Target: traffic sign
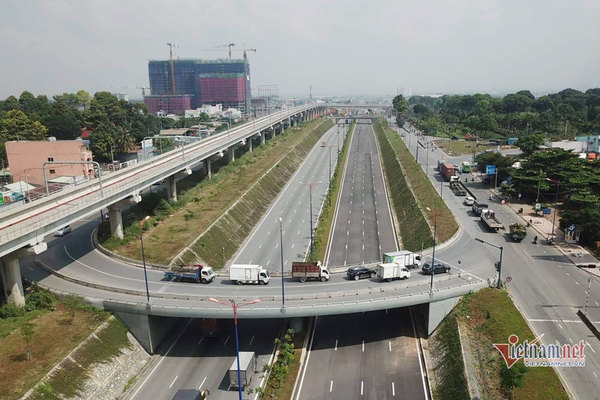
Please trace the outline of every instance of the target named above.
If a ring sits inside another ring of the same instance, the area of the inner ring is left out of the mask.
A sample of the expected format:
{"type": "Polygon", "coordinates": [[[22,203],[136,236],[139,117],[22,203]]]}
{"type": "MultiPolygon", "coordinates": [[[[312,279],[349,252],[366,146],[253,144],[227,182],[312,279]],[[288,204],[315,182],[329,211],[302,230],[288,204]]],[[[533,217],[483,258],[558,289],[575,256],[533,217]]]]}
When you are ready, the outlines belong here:
{"type": "Polygon", "coordinates": [[[506,279],[507,284],[508,283],[512,281],[512,277],[510,276],[509,275],[506,279]]]}
{"type": "Polygon", "coordinates": [[[551,213],[551,209],[549,208],[545,208],[542,210],[544,215],[550,215],[551,213]]]}
{"type": "Polygon", "coordinates": [[[541,209],[541,203],[536,203],[535,206],[535,211],[540,211],[541,209]]]}
{"type": "Polygon", "coordinates": [[[495,175],[496,173],[496,166],[494,165],[486,165],[486,175],[495,175]]]}
{"type": "Polygon", "coordinates": [[[575,230],[576,226],[575,224],[572,224],[568,226],[567,230],[571,232],[573,232],[575,230]]]}

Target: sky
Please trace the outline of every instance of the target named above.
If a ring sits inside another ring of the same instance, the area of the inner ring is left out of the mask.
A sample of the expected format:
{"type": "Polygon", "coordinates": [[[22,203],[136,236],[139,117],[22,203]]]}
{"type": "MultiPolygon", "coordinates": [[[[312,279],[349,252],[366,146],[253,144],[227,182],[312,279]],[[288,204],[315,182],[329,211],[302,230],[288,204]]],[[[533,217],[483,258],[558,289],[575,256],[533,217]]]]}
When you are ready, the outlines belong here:
{"type": "Polygon", "coordinates": [[[25,91],[49,95],[83,89],[92,93],[102,90],[129,94],[133,98],[141,98],[140,86],[148,86],[147,63],[149,59],[168,59],[167,41],[177,44],[175,51],[177,57],[214,59],[227,56],[227,48],[214,49],[227,43],[236,43],[234,54],[241,58],[243,46],[258,50],[248,54],[253,88],[263,85],[278,85],[280,96],[308,96],[312,85],[312,96],[378,96],[402,93],[504,93],[525,89],[538,93],[558,91],[568,87],[581,90],[600,86],[600,1],[594,0],[345,0],[286,0],[282,1],[172,0],[2,0],[0,15],[0,99],[25,91]]]}

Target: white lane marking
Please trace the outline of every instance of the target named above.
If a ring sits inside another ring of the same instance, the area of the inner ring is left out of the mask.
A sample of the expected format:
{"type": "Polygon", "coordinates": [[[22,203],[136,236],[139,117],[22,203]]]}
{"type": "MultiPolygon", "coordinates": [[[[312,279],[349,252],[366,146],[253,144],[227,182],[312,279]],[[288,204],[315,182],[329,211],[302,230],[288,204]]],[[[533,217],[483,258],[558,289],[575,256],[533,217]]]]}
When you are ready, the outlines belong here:
{"type": "Polygon", "coordinates": [[[586,341],[586,344],[593,353],[597,352],[592,348],[592,347],[589,342],[586,341]]]}
{"type": "Polygon", "coordinates": [[[301,392],[304,378],[307,368],[313,343],[315,331],[316,331],[316,327],[318,316],[316,316],[314,322],[314,328],[312,332],[308,349],[305,362],[303,371],[300,379],[298,392],[295,400],[299,400],[301,392]]]}
{"type": "Polygon", "coordinates": [[[597,378],[598,378],[597,374],[595,373],[597,372],[593,372],[594,376],[597,378]]]}
{"type": "Polygon", "coordinates": [[[183,334],[187,329],[191,323],[193,319],[190,319],[184,328],[179,333],[175,340],[171,345],[165,354],[157,363],[152,370],[138,387],[131,397],[131,399],[133,399],[141,389],[143,386],[156,370],[169,354],[172,349],[178,341],[183,334]]]}
{"type": "Polygon", "coordinates": [[[557,325],[562,329],[563,329],[562,325],[560,324],[557,325]]]}
{"type": "Polygon", "coordinates": [[[395,398],[395,385],[393,381],[392,384],[392,394],[395,398]]]}
{"type": "Polygon", "coordinates": [[[331,380],[330,383],[329,392],[331,393],[333,389],[333,380],[331,380]]]}
{"type": "Polygon", "coordinates": [[[364,383],[365,382],[361,381],[361,393],[360,393],[362,397],[363,393],[363,389],[364,383]]]}
{"type": "Polygon", "coordinates": [[[292,243],[291,248],[294,248],[294,245],[296,244],[292,243]]]}
{"type": "Polygon", "coordinates": [[[566,275],[569,276],[571,275],[567,272],[566,275]]]}
{"type": "Polygon", "coordinates": [[[567,339],[572,343],[573,343],[572,339],[570,338],[567,339]]]}
{"type": "Polygon", "coordinates": [[[271,234],[270,233],[272,232],[268,231],[267,236],[271,234]]]}
{"type": "Polygon", "coordinates": [[[169,386],[170,389],[174,384],[175,382],[178,378],[178,376],[176,376],[169,386]]]}
{"type": "Polygon", "coordinates": [[[422,385],[424,393],[425,399],[433,397],[428,394],[427,387],[425,380],[429,383],[429,387],[431,387],[431,383],[429,380],[429,376],[426,378],[423,367],[422,354],[420,349],[419,344],[420,339],[417,333],[414,323],[414,319],[412,311],[412,308],[409,308],[409,311],[411,319],[411,323],[415,340],[415,345],[417,350],[419,363],[421,374],[422,385]]]}
{"type": "Polygon", "coordinates": [[[391,341],[388,341],[388,348],[391,353],[391,341]]]}
{"type": "Polygon", "coordinates": [[[334,351],[337,351],[338,345],[338,338],[337,340],[336,338],[335,343],[334,351]]]}
{"type": "Polygon", "coordinates": [[[228,335],[225,340],[223,346],[224,346],[228,343],[230,336],[228,335]]]}
{"type": "Polygon", "coordinates": [[[579,285],[579,282],[575,281],[576,285],[579,285]]]}
{"type": "Polygon", "coordinates": [[[267,265],[269,265],[271,260],[270,258],[267,262],[267,265]]]}
{"type": "Polygon", "coordinates": [[[33,271],[33,268],[31,266],[27,266],[27,268],[29,271],[33,271]]]}
{"type": "Polygon", "coordinates": [[[364,339],[362,342],[362,352],[364,352],[364,339]]]}
{"type": "Polygon", "coordinates": [[[204,340],[205,336],[202,336],[198,342],[198,344],[202,344],[200,343],[204,340]]]}
{"type": "Polygon", "coordinates": [[[595,305],[599,306],[600,304],[596,301],[594,301],[595,305]]]}
{"type": "Polygon", "coordinates": [[[261,243],[258,248],[261,249],[263,244],[261,243]]]}
{"type": "Polygon", "coordinates": [[[207,378],[206,376],[205,376],[198,388],[198,390],[202,390],[201,389],[205,382],[207,378]]]}
{"type": "Polygon", "coordinates": [[[253,335],[250,340],[249,343],[249,345],[252,345],[253,341],[255,337],[255,335],[253,335]]]}

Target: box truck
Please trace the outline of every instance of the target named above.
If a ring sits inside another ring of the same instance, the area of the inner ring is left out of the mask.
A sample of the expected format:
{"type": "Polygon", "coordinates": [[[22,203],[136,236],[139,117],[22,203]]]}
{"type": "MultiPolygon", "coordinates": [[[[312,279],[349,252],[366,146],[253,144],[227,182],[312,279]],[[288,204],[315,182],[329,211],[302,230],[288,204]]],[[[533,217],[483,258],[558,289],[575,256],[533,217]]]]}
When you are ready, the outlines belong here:
{"type": "Polygon", "coordinates": [[[410,276],[410,271],[405,267],[395,263],[386,263],[382,264],[379,264],[377,268],[377,275],[380,280],[390,281],[394,279],[408,279],[410,276]]]}
{"type": "Polygon", "coordinates": [[[234,264],[230,266],[229,273],[229,279],[233,282],[239,284],[239,285],[248,283],[255,284],[262,284],[260,285],[268,284],[270,277],[268,271],[259,265],[241,264],[234,264]]]}
{"type": "Polygon", "coordinates": [[[251,383],[253,374],[257,371],[257,358],[255,352],[239,352],[239,368],[241,382],[238,382],[238,357],[235,358],[229,370],[229,383],[230,387],[240,388],[240,385],[242,389],[246,388],[251,383]]]}
{"type": "Polygon", "coordinates": [[[170,279],[178,281],[189,281],[193,282],[206,284],[211,282],[214,280],[215,276],[214,270],[210,267],[208,267],[198,264],[193,265],[182,265],[179,267],[173,267],[169,270],[164,272],[164,277],[170,279]]]}
{"type": "Polygon", "coordinates": [[[330,277],[329,271],[326,267],[322,266],[320,261],[316,262],[292,262],[292,277],[300,280],[300,282],[304,282],[308,279],[319,280],[323,282],[328,281],[330,277]]]}
{"type": "Polygon", "coordinates": [[[407,268],[418,268],[421,263],[421,257],[419,254],[411,252],[407,250],[402,250],[400,251],[384,253],[383,264],[393,263],[407,268]]]}

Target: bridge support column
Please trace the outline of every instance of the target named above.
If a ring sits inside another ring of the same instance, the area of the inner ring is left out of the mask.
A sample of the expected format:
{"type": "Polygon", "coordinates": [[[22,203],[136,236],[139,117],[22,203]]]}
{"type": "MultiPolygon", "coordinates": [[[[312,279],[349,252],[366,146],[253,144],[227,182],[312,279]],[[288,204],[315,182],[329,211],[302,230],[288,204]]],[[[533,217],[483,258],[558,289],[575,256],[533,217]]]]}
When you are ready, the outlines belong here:
{"type": "Polygon", "coordinates": [[[167,178],[167,191],[168,199],[173,201],[176,202],[177,200],[176,179],[176,175],[172,175],[167,178]]]}
{"type": "Polygon", "coordinates": [[[231,163],[235,161],[235,155],[234,150],[235,150],[234,146],[232,146],[228,148],[228,163],[231,163]]]}
{"type": "Polygon", "coordinates": [[[282,135],[285,131],[285,127],[283,122],[281,122],[281,133],[282,135]]]}
{"type": "Polygon", "coordinates": [[[161,342],[181,319],[173,317],[164,317],[120,311],[115,311],[116,315],[126,324],[132,334],[149,354],[154,354],[161,342]]]}
{"type": "Polygon", "coordinates": [[[271,133],[273,139],[274,137],[275,139],[276,133],[276,132],[273,126],[272,125],[269,129],[271,133]]]}
{"type": "Polygon", "coordinates": [[[261,145],[265,145],[266,141],[266,134],[264,131],[260,133],[261,141],[261,145]]]}
{"type": "Polygon", "coordinates": [[[212,177],[212,162],[210,158],[209,158],[204,161],[204,166],[206,174],[207,179],[210,180],[212,177]]]}
{"type": "Polygon", "coordinates": [[[2,282],[4,296],[7,302],[23,307],[25,306],[25,298],[20,268],[19,259],[34,254],[39,254],[43,252],[47,249],[47,243],[41,242],[34,246],[22,248],[6,255],[2,257],[2,266],[0,266],[0,277],[2,282]]]}
{"type": "Polygon", "coordinates": [[[251,153],[253,150],[253,139],[252,137],[248,137],[250,138],[246,139],[247,151],[251,153]]]}
{"type": "Polygon", "coordinates": [[[138,203],[141,201],[141,196],[136,195],[131,197],[130,197],[112,204],[108,206],[109,220],[110,225],[111,235],[122,239],[124,237],[123,232],[123,228],[122,215],[121,208],[126,205],[138,203]]]}
{"type": "Polygon", "coordinates": [[[427,334],[431,335],[443,320],[452,310],[460,299],[460,296],[438,301],[428,303],[427,324],[427,334]]]}

